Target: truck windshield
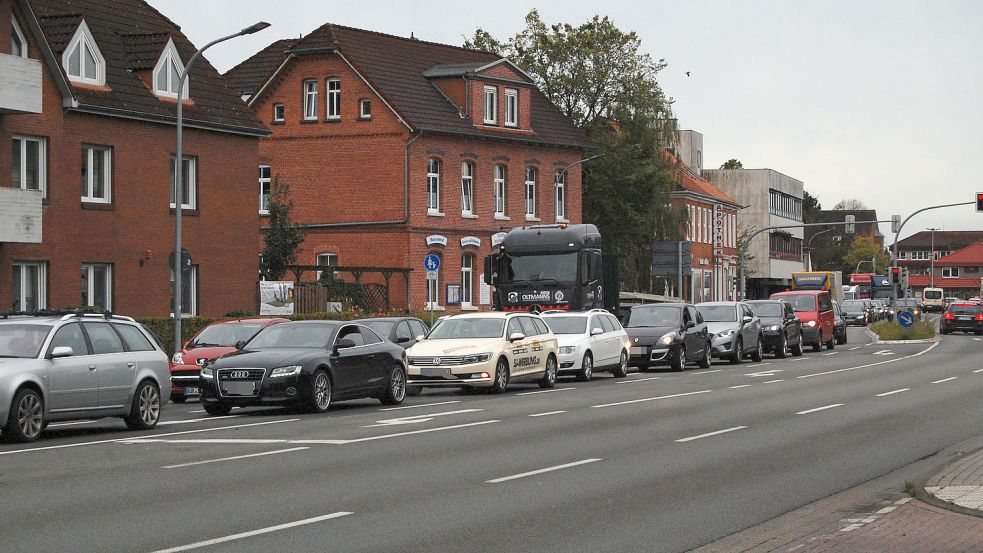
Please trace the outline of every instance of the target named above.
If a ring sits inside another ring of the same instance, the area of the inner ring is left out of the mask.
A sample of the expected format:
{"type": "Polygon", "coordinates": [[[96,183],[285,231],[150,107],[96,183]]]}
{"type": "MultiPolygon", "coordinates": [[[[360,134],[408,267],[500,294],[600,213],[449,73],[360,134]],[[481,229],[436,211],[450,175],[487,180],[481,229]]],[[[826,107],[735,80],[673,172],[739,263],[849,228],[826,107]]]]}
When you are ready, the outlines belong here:
{"type": "Polygon", "coordinates": [[[577,264],[578,256],[577,252],[568,252],[551,254],[547,253],[511,254],[505,257],[507,265],[506,275],[509,282],[528,282],[533,283],[543,281],[555,281],[559,283],[568,283],[575,282],[577,278],[577,264]]]}
{"type": "Polygon", "coordinates": [[[925,290],[924,295],[925,299],[937,300],[942,298],[942,290],[925,290]]]}

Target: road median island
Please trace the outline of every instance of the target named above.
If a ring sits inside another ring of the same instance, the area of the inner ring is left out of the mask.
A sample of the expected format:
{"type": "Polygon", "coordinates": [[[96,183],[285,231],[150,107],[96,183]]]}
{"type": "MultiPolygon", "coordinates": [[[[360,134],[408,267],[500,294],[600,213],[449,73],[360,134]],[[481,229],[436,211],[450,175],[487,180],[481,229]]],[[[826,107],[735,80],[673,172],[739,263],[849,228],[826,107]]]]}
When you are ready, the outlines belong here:
{"type": "Polygon", "coordinates": [[[904,328],[894,321],[882,321],[869,326],[866,333],[876,343],[928,343],[938,341],[939,338],[932,323],[924,320],[918,320],[911,328],[904,328]]]}

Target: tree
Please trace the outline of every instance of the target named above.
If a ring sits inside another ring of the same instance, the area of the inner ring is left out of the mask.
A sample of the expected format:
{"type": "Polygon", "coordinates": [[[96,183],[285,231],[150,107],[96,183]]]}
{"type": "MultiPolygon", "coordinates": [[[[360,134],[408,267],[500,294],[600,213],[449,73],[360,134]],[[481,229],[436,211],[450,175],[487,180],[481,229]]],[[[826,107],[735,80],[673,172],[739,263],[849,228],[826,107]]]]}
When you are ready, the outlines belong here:
{"type": "Polygon", "coordinates": [[[743,164],[738,160],[733,157],[720,166],[720,169],[743,169],[743,164]]]}
{"type": "Polygon", "coordinates": [[[738,241],[737,239],[738,254],[739,256],[741,250],[745,250],[744,263],[745,272],[747,276],[753,275],[756,271],[749,268],[750,262],[757,257],[751,253],[750,242],[750,235],[757,231],[757,226],[744,227],[738,224],[738,241]]]}
{"type": "Polygon", "coordinates": [[[876,243],[872,237],[868,236],[857,236],[853,241],[852,245],[843,260],[849,273],[860,272],[868,272],[864,267],[870,267],[869,271],[879,275],[884,273],[890,265],[890,258],[876,243]],[[857,267],[861,262],[865,262],[860,271],[857,271],[857,267]],[[871,267],[871,260],[875,261],[871,267]]]}
{"type": "Polygon", "coordinates": [[[851,199],[846,199],[842,200],[833,207],[833,210],[840,211],[844,211],[865,210],[869,209],[863,201],[853,198],[851,199]]]}
{"type": "Polygon", "coordinates": [[[269,215],[269,226],[265,238],[265,246],[262,254],[260,270],[267,280],[281,280],[287,272],[287,267],[296,263],[298,249],[304,238],[303,234],[299,228],[291,222],[293,204],[290,194],[289,184],[282,182],[277,174],[272,184],[271,194],[268,207],[269,215]]]}
{"type": "Polygon", "coordinates": [[[817,197],[813,196],[806,190],[804,190],[803,201],[803,222],[806,223],[822,222],[820,219],[820,213],[822,209],[821,203],[817,197]]]}

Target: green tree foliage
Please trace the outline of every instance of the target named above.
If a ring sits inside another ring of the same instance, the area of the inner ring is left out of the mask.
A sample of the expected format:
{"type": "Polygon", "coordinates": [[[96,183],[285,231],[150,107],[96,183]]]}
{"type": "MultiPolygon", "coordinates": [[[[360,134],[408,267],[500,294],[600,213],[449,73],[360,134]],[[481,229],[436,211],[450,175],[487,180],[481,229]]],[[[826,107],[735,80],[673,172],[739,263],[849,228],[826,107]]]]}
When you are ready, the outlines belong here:
{"type": "Polygon", "coordinates": [[[269,226],[265,238],[265,246],[262,254],[260,270],[267,280],[282,280],[287,271],[288,266],[296,263],[298,249],[304,238],[302,231],[292,223],[291,216],[293,207],[289,184],[281,182],[278,174],[274,179],[272,186],[268,209],[269,213],[269,226]]]}
{"type": "Polygon", "coordinates": [[[743,169],[743,163],[733,157],[720,166],[720,169],[743,169]]]}
{"type": "Polygon", "coordinates": [[[819,215],[822,210],[821,204],[818,198],[811,195],[808,191],[804,190],[803,201],[803,222],[806,223],[822,222],[819,215]]]}
{"type": "Polygon", "coordinates": [[[852,245],[844,257],[843,261],[847,269],[851,273],[856,272],[857,266],[861,261],[865,262],[860,268],[860,273],[872,272],[876,274],[885,274],[890,264],[890,258],[876,243],[872,237],[866,236],[857,236],[853,241],[852,245]],[[870,262],[873,258],[876,262],[872,268],[870,262]]]}

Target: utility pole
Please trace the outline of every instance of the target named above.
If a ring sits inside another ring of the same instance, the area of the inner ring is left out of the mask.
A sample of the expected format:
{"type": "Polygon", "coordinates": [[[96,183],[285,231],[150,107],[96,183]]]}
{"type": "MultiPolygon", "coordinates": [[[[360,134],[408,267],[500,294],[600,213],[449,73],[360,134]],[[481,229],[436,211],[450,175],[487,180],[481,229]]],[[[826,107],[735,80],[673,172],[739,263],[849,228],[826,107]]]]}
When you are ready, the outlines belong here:
{"type": "Polygon", "coordinates": [[[930,287],[935,288],[934,271],[935,252],[934,247],[934,232],[941,229],[934,227],[925,229],[931,231],[931,241],[930,264],[930,287]]]}

